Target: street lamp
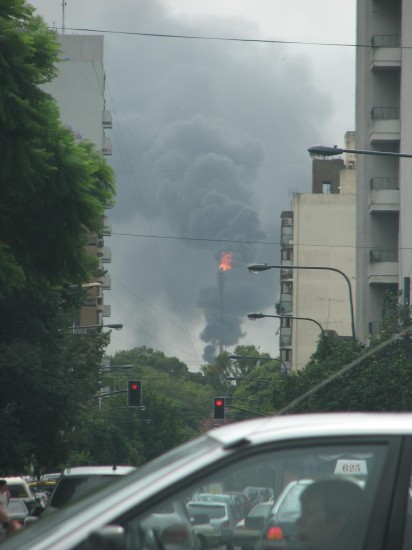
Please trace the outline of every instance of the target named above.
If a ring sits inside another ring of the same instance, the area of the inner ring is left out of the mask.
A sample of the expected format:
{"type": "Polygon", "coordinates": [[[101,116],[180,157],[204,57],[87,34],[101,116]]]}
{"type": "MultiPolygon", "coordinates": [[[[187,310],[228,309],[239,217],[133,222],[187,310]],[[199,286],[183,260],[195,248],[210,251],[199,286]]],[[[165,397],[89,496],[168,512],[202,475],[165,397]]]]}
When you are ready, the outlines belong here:
{"type": "Polygon", "coordinates": [[[252,264],[248,266],[248,270],[253,273],[259,273],[259,272],[274,268],[279,269],[292,269],[325,270],[332,271],[337,273],[344,277],[348,287],[349,297],[351,323],[352,339],[356,341],[355,330],[354,313],[352,292],[352,288],[350,280],[348,276],[344,272],[337,268],[327,266],[283,265],[252,264]]]}
{"type": "Polygon", "coordinates": [[[123,324],[117,323],[112,324],[89,325],[74,325],[72,328],[73,332],[77,329],[88,329],[107,328],[112,329],[119,330],[123,328],[123,324]]]}
{"type": "Polygon", "coordinates": [[[251,320],[255,320],[263,318],[272,318],[283,319],[285,318],[299,320],[304,320],[314,322],[320,329],[323,336],[325,332],[322,326],[317,320],[313,319],[314,318],[286,315],[272,315],[260,313],[251,313],[246,316],[251,320]]]}
{"type": "Polygon", "coordinates": [[[313,159],[324,159],[325,157],[341,155],[343,153],[349,153],[369,155],[378,156],[398,157],[412,158],[412,154],[401,153],[397,152],[380,151],[368,150],[352,149],[340,148],[336,146],[333,147],[318,145],[316,146],[308,147],[308,152],[313,159]]]}

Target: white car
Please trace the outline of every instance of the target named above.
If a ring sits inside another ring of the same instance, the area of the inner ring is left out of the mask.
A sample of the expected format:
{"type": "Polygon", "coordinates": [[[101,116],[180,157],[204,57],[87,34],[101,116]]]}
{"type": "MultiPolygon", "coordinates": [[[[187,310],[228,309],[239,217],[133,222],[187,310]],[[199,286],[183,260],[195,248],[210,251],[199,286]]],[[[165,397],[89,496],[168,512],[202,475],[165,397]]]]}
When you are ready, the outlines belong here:
{"type": "MultiPolygon", "coordinates": [[[[412,546],[412,508],[409,494],[412,458],[412,414],[398,413],[325,413],[316,415],[289,415],[281,417],[263,418],[231,424],[218,428],[159,457],[126,476],[121,476],[115,484],[109,485],[39,521],[2,543],[2,550],[94,550],[111,547],[122,550],[171,550],[176,548],[176,538],[172,541],[164,534],[165,530],[153,520],[154,516],[164,513],[165,507],[185,505],[209,487],[218,487],[225,491],[241,491],[247,487],[267,487],[272,489],[275,501],[290,482],[299,479],[315,479],[307,488],[317,487],[328,480],[340,486],[343,472],[362,474],[362,485],[344,482],[345,487],[356,487],[358,501],[343,502],[345,518],[338,522],[326,518],[326,527],[347,527],[341,537],[352,537],[344,548],[366,550],[406,550],[412,546]],[[364,468],[355,467],[358,460],[364,461],[364,468]],[[352,524],[346,523],[350,515],[352,524]]],[[[177,514],[174,532],[178,534],[187,523],[177,514]]],[[[341,505],[341,494],[332,495],[335,502],[341,505]]]]}
{"type": "Polygon", "coordinates": [[[192,523],[195,525],[195,529],[202,544],[202,548],[213,548],[225,545],[228,549],[232,548],[233,531],[237,524],[241,519],[232,503],[223,500],[219,501],[208,500],[208,501],[197,500],[187,503],[187,510],[192,523]]]}
{"type": "Polygon", "coordinates": [[[6,480],[10,497],[10,502],[17,501],[23,501],[29,513],[31,513],[35,508],[39,507],[43,508],[42,500],[38,497],[36,495],[27,482],[21,477],[16,476],[14,477],[2,477],[1,479],[6,480]]]}

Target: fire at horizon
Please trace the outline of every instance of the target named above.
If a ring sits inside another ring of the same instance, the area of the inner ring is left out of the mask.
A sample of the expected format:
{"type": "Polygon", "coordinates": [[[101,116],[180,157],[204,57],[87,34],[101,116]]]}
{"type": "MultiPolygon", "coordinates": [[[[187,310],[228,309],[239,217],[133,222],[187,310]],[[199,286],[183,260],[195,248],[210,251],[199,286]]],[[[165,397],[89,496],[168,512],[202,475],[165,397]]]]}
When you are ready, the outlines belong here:
{"type": "Polygon", "coordinates": [[[219,269],[222,271],[227,271],[231,269],[232,269],[232,264],[234,253],[232,252],[225,252],[221,254],[219,269]]]}

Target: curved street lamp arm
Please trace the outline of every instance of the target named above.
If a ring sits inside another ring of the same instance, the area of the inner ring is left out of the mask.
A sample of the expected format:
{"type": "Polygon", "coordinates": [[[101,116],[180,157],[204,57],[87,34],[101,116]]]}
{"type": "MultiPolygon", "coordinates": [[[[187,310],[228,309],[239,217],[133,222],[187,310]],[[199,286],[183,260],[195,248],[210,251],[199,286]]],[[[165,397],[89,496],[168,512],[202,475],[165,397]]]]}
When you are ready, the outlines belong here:
{"type": "Polygon", "coordinates": [[[285,319],[303,320],[310,321],[316,324],[320,329],[322,334],[324,334],[324,330],[320,322],[312,318],[296,316],[288,315],[274,315],[259,313],[252,313],[247,315],[250,320],[254,320],[267,317],[270,318],[285,319]]]}
{"type": "Polygon", "coordinates": [[[399,157],[412,158],[412,154],[401,153],[397,152],[383,151],[366,150],[356,149],[349,149],[343,148],[318,145],[319,146],[313,146],[308,148],[308,151],[311,156],[315,158],[319,158],[339,155],[343,153],[348,153],[368,155],[379,156],[399,157]]]}
{"type": "Polygon", "coordinates": [[[348,287],[350,309],[352,338],[355,342],[356,338],[355,333],[354,311],[352,291],[352,286],[349,278],[344,272],[337,268],[328,266],[311,266],[289,265],[252,264],[248,266],[249,271],[256,273],[267,270],[272,268],[285,269],[297,269],[320,270],[324,270],[333,271],[338,273],[343,276],[346,282],[348,287]]]}

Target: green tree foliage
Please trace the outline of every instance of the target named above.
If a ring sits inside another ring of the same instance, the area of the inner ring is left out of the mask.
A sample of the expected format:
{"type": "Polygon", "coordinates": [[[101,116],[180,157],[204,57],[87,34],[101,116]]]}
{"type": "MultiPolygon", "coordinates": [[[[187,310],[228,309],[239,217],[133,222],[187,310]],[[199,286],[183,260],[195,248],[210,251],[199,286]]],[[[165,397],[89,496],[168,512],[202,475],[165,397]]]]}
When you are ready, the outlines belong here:
{"type": "Polygon", "coordinates": [[[237,408],[229,408],[228,416],[233,420],[239,420],[254,417],[256,413],[260,415],[270,415],[274,413],[273,397],[283,383],[285,376],[279,372],[278,364],[273,361],[263,362],[259,364],[246,375],[241,381],[236,384],[235,391],[233,397],[230,401],[230,405],[237,408]]]}
{"type": "Polygon", "coordinates": [[[305,368],[284,378],[273,396],[273,403],[276,410],[281,409],[347,365],[355,363],[352,368],[293,407],[289,412],[376,411],[412,411],[412,338],[410,332],[404,330],[410,326],[410,310],[398,304],[398,296],[388,296],[386,314],[379,336],[372,338],[368,348],[358,342],[336,338],[322,337],[314,354],[305,368]],[[396,333],[400,337],[392,338],[396,333]],[[368,355],[360,360],[366,354],[368,355]]]}
{"type": "Polygon", "coordinates": [[[34,9],[22,0],[5,0],[0,7],[0,139],[0,184],[2,191],[0,199],[0,279],[3,283],[3,291],[22,284],[25,279],[57,284],[67,282],[80,283],[87,279],[94,265],[84,248],[86,232],[100,232],[102,225],[104,207],[112,201],[114,190],[112,170],[89,142],[77,142],[71,132],[61,125],[57,107],[52,97],[41,89],[41,85],[51,80],[55,74],[59,46],[55,33],[49,30],[42,19],[34,15],[34,9]]]}
{"type": "Polygon", "coordinates": [[[71,432],[77,424],[87,406],[89,398],[97,392],[99,380],[98,374],[108,336],[99,333],[84,335],[72,334],[70,324],[79,298],[53,290],[46,291],[31,287],[24,290],[19,289],[0,300],[0,430],[7,438],[7,442],[0,450],[0,470],[3,474],[27,471],[29,463],[36,464],[39,469],[51,470],[67,455],[71,432]]]}
{"type": "Polygon", "coordinates": [[[202,376],[189,372],[187,366],[175,357],[167,357],[161,352],[143,346],[127,351],[117,352],[111,360],[112,368],[102,374],[101,385],[109,395],[98,400],[91,401],[85,420],[72,436],[72,452],[67,461],[72,464],[80,459],[87,459],[91,463],[99,463],[110,456],[119,463],[128,463],[138,466],[151,459],[199,434],[204,428],[204,421],[212,415],[213,392],[202,376]],[[127,407],[126,393],[127,379],[140,379],[142,383],[142,402],[144,409],[127,407]],[[132,365],[132,368],[122,369],[124,365],[132,365]],[[100,441],[104,441],[104,448],[100,445],[100,441]],[[114,433],[119,440],[114,441],[114,433]]]}

